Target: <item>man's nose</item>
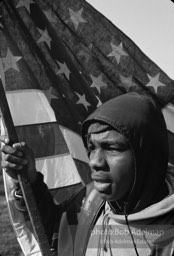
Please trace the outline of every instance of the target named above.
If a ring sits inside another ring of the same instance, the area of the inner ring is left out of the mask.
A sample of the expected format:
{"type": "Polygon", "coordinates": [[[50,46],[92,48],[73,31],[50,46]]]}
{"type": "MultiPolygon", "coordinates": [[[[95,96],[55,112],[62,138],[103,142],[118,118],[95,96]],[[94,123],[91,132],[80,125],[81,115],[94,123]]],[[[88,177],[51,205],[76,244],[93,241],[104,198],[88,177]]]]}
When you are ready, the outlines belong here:
{"type": "Polygon", "coordinates": [[[99,149],[98,149],[93,152],[91,154],[89,158],[89,165],[92,169],[96,170],[100,169],[104,167],[106,163],[105,156],[103,151],[99,149]]]}

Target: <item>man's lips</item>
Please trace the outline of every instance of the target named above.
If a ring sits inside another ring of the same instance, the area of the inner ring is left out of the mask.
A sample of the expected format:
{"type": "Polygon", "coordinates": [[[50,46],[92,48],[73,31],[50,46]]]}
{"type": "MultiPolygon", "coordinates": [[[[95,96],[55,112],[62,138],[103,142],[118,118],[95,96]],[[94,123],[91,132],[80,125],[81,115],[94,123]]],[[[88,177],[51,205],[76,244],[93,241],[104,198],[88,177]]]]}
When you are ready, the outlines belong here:
{"type": "Polygon", "coordinates": [[[108,183],[99,181],[94,181],[94,186],[97,191],[102,192],[108,191],[109,187],[110,189],[111,183],[108,183]]]}
{"type": "Polygon", "coordinates": [[[108,173],[103,171],[99,171],[97,172],[92,172],[91,176],[92,180],[102,182],[111,182],[111,180],[108,173]]]}
{"type": "Polygon", "coordinates": [[[102,172],[99,172],[94,174],[93,172],[91,176],[93,181],[94,181],[94,186],[96,190],[100,192],[104,192],[108,191],[109,188],[110,190],[111,184],[111,180],[109,179],[107,174],[102,172]]]}

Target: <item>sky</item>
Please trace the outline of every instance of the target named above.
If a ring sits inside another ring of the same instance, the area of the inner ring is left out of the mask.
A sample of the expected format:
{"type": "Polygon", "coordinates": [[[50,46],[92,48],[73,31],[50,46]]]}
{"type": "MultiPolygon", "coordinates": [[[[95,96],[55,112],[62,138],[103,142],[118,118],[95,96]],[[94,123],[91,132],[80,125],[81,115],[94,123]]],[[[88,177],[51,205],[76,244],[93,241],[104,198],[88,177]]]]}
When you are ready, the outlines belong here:
{"type": "Polygon", "coordinates": [[[164,71],[170,78],[174,79],[174,3],[170,0],[86,0],[106,17],[136,43],[142,51],[164,71]]]}

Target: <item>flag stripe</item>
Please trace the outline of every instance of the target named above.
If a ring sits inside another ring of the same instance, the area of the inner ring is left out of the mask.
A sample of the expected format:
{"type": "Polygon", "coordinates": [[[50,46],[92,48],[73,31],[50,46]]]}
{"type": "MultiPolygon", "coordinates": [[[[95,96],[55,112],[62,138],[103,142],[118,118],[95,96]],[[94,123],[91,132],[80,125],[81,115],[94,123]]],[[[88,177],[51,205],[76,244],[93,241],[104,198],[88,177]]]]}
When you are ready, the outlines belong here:
{"type": "Polygon", "coordinates": [[[81,137],[81,136],[71,130],[66,128],[67,127],[60,126],[60,129],[63,135],[69,149],[69,151],[72,157],[87,163],[89,162],[86,151],[83,144],[81,137]]]}
{"type": "Polygon", "coordinates": [[[75,164],[78,170],[83,182],[85,183],[83,184],[87,184],[91,182],[92,181],[91,176],[91,170],[88,164],[84,162],[79,160],[80,159],[74,159],[75,164]]]}
{"type": "Polygon", "coordinates": [[[54,199],[54,203],[56,204],[60,204],[63,203],[68,200],[72,197],[72,195],[76,194],[82,187],[83,186],[82,183],[80,183],[70,186],[63,187],[50,190],[52,195],[53,195],[54,199]]]}
{"type": "Polygon", "coordinates": [[[163,114],[166,122],[167,128],[170,132],[174,133],[174,105],[170,103],[168,104],[167,104],[165,108],[162,109],[163,114]]]}
{"type": "Polygon", "coordinates": [[[54,157],[38,159],[36,161],[36,169],[41,172],[44,176],[44,180],[47,184],[50,189],[54,189],[58,187],[62,187],[72,185],[81,182],[81,178],[78,172],[75,164],[71,156],[69,155],[62,155],[54,157]]]}
{"type": "Polygon", "coordinates": [[[174,143],[174,105],[170,103],[166,105],[162,110],[166,124],[168,132],[168,137],[169,153],[169,162],[173,164],[174,164],[174,145],[173,147],[174,143]]]}
{"type": "Polygon", "coordinates": [[[40,90],[20,90],[18,91],[8,91],[7,94],[7,98],[10,109],[13,119],[13,121],[16,126],[23,125],[39,123],[51,122],[55,122],[56,120],[54,112],[49,103],[44,93],[40,90]]]}
{"type": "Polygon", "coordinates": [[[61,132],[59,126],[56,122],[52,122],[54,123],[47,123],[31,125],[19,126],[16,127],[17,133],[20,141],[26,141],[33,151],[36,158],[39,158],[53,156],[61,154],[68,154],[69,152],[68,148],[61,132]]]}

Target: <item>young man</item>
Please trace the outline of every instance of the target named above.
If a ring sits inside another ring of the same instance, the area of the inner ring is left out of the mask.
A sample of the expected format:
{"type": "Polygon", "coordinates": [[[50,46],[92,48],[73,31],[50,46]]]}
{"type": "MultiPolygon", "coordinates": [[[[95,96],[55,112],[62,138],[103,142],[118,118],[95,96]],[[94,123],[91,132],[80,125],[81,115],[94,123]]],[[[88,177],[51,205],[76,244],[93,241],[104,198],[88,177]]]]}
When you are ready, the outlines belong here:
{"type": "MultiPolygon", "coordinates": [[[[162,256],[173,255],[173,237],[174,231],[172,227],[174,222],[173,214],[174,210],[174,201],[172,175],[172,171],[167,175],[168,161],[168,154],[167,131],[163,116],[158,106],[149,97],[131,93],[117,97],[105,103],[86,119],[82,127],[82,139],[88,152],[91,175],[93,182],[72,197],[67,205],[56,206],[49,191],[43,181],[43,176],[36,171],[34,158],[30,149],[23,142],[8,146],[8,139],[0,138],[4,145],[1,150],[4,154],[2,164],[9,175],[15,179],[15,170],[22,170],[24,165],[33,190],[51,246],[55,251],[55,255],[64,256],[70,255],[74,256],[105,255],[149,255],[162,256]]],[[[17,207],[22,210],[21,201],[15,192],[17,207]]]]}

